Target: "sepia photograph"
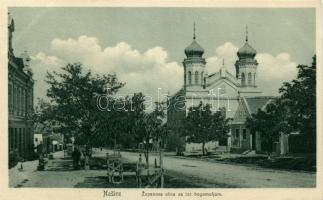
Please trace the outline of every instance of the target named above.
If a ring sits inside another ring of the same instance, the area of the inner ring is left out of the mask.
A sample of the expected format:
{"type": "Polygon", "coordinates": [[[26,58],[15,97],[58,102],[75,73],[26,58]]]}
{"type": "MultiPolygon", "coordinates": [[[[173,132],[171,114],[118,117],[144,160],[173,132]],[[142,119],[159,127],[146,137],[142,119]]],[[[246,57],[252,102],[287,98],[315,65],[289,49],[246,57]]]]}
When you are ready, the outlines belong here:
{"type": "MultiPolygon", "coordinates": [[[[322,142],[318,140],[318,113],[317,89],[318,83],[317,64],[317,11],[315,7],[282,8],[278,7],[144,7],[97,6],[91,7],[7,6],[7,81],[0,80],[4,88],[8,85],[5,108],[7,134],[6,139],[1,141],[1,147],[6,146],[6,165],[9,189],[52,189],[56,188],[101,189],[103,198],[122,196],[118,189],[137,189],[141,196],[161,197],[166,195],[163,189],[189,189],[182,196],[200,198],[220,198],[223,194],[214,189],[246,188],[279,189],[316,189],[319,180],[318,147],[322,142]],[[141,190],[149,188],[158,190],[141,190]]],[[[167,192],[167,196],[179,198],[180,194],[167,192]]]]}

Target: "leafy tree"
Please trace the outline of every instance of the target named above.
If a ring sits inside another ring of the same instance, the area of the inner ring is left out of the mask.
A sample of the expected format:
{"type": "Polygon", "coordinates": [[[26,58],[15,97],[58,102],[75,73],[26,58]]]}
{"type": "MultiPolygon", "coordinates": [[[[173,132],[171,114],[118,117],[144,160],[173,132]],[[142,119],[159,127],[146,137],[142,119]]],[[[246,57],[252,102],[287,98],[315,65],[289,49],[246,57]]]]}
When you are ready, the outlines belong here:
{"type": "Polygon", "coordinates": [[[111,96],[117,92],[124,84],[118,81],[116,75],[93,75],[90,71],[84,72],[81,64],[77,63],[74,64],[69,64],[62,68],[62,72],[47,73],[46,82],[51,86],[47,91],[47,96],[49,97],[51,105],[44,109],[42,117],[45,119],[59,122],[65,128],[65,132],[72,133],[74,134],[76,144],[84,144],[88,146],[93,146],[95,140],[103,135],[100,125],[102,123],[108,123],[104,121],[110,113],[98,111],[97,100],[100,95],[104,95],[111,96]]]}
{"type": "Polygon", "coordinates": [[[141,122],[145,114],[144,95],[141,93],[136,93],[131,97],[127,96],[123,99],[118,99],[114,104],[113,109],[112,107],[113,112],[109,115],[108,123],[106,123],[107,129],[112,133],[110,134],[114,139],[114,144],[122,145],[124,147],[133,148],[137,148],[140,142],[143,142],[141,137],[139,133],[141,133],[143,127],[141,122]]]}
{"type": "MultiPolygon", "coordinates": [[[[279,90],[281,96],[274,101],[268,104],[264,110],[260,110],[255,114],[248,118],[246,124],[251,130],[260,132],[262,136],[262,140],[269,143],[273,140],[277,140],[280,133],[288,134],[292,132],[299,132],[308,136],[306,141],[309,152],[315,152],[316,148],[316,56],[314,56],[312,66],[299,65],[297,67],[299,71],[296,79],[289,82],[285,82],[279,90]]],[[[267,149],[271,151],[271,148],[267,149]]]]}
{"type": "Polygon", "coordinates": [[[179,134],[177,133],[181,132],[181,129],[177,129],[179,130],[168,130],[167,133],[167,150],[170,151],[175,151],[178,156],[182,155],[183,151],[184,151],[185,139],[179,134]]]}
{"type": "Polygon", "coordinates": [[[145,110],[145,96],[141,93],[136,93],[131,97],[126,97],[125,102],[125,106],[122,113],[123,120],[127,123],[122,123],[118,130],[118,131],[121,136],[119,140],[120,144],[122,144],[126,146],[130,146],[129,143],[136,144],[136,148],[138,148],[139,144],[143,144],[144,149],[143,150],[147,166],[149,165],[149,152],[151,149],[150,145],[150,141],[155,139],[160,138],[165,134],[165,130],[163,126],[163,119],[165,116],[165,108],[163,103],[156,103],[155,110],[148,114],[145,110]]]}
{"type": "Polygon", "coordinates": [[[257,113],[252,114],[251,117],[247,117],[246,126],[252,131],[256,131],[260,133],[262,137],[261,138],[263,146],[262,149],[265,151],[272,151],[272,142],[278,140],[280,133],[288,133],[293,129],[287,121],[287,109],[284,105],[281,99],[274,99],[266,105],[265,110],[258,109],[257,113]]]}
{"type": "Polygon", "coordinates": [[[201,102],[198,106],[194,106],[190,108],[187,116],[184,123],[184,134],[189,142],[202,143],[202,151],[205,156],[205,144],[211,141],[220,140],[228,137],[227,134],[230,128],[228,124],[230,119],[226,119],[224,112],[221,110],[214,113],[211,112],[211,108],[209,104],[203,105],[201,102]]]}
{"type": "Polygon", "coordinates": [[[143,142],[144,144],[144,154],[146,162],[147,168],[149,164],[149,151],[151,150],[150,143],[151,140],[155,139],[159,140],[164,135],[161,135],[165,133],[163,127],[163,119],[165,115],[164,111],[165,109],[164,104],[162,103],[157,102],[154,110],[150,113],[144,113],[139,117],[141,118],[137,118],[136,123],[137,133],[136,131],[137,141],[139,142],[143,142]]]}
{"type": "Polygon", "coordinates": [[[289,108],[288,122],[293,126],[294,130],[307,135],[308,137],[307,143],[309,151],[314,152],[316,151],[316,55],[313,56],[313,61],[311,66],[301,65],[298,66],[298,74],[296,79],[288,83],[284,83],[283,87],[280,88],[281,98],[284,101],[284,105],[289,108]]]}

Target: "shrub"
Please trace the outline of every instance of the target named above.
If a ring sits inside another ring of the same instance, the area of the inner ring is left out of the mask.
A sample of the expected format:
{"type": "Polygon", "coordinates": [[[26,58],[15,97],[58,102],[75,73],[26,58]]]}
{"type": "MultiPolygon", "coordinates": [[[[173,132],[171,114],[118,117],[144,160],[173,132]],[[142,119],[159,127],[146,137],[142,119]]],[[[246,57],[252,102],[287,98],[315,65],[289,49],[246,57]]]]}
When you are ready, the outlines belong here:
{"type": "Polygon", "coordinates": [[[9,163],[8,161],[9,165],[9,169],[15,166],[16,166],[19,161],[19,154],[17,150],[10,150],[9,153],[9,163]]]}

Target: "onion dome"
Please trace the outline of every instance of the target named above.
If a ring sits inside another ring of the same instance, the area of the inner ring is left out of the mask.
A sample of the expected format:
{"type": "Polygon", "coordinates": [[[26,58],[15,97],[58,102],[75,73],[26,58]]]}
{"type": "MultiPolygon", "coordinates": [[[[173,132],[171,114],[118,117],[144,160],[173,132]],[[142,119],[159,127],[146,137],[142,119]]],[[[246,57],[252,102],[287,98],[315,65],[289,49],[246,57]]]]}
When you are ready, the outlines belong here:
{"type": "Polygon", "coordinates": [[[189,46],[185,48],[185,51],[184,51],[187,57],[202,57],[202,56],[204,53],[204,49],[197,43],[195,39],[196,39],[195,30],[195,21],[194,23],[194,27],[193,31],[194,33],[193,37],[193,41],[189,46]]]}
{"type": "Polygon", "coordinates": [[[202,57],[203,53],[204,55],[204,49],[195,41],[195,37],[193,41],[188,47],[185,48],[185,53],[187,57],[202,57]]]}
{"type": "Polygon", "coordinates": [[[253,59],[256,55],[257,53],[255,49],[250,45],[249,46],[248,39],[248,27],[246,27],[246,40],[245,40],[246,42],[243,47],[242,47],[238,50],[237,54],[239,58],[251,58],[253,59]]]}
{"type": "Polygon", "coordinates": [[[255,49],[246,42],[243,47],[238,50],[237,54],[239,58],[253,58],[255,57],[257,53],[255,49]]]}

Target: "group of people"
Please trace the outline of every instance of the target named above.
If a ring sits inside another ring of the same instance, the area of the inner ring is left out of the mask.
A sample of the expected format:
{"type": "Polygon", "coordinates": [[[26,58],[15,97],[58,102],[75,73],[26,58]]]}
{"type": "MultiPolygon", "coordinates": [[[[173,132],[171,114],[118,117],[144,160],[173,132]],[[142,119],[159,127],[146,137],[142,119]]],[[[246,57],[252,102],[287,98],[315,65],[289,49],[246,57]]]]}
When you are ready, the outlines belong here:
{"type": "Polygon", "coordinates": [[[72,153],[73,163],[74,169],[79,169],[80,164],[81,152],[77,149],[79,148],[74,148],[74,151],[72,153]]]}
{"type": "Polygon", "coordinates": [[[91,157],[91,151],[87,148],[85,148],[82,152],[81,154],[81,151],[76,147],[75,146],[73,153],[72,151],[73,165],[75,170],[80,169],[80,165],[82,154],[85,160],[86,160],[86,157],[91,157]]]}

